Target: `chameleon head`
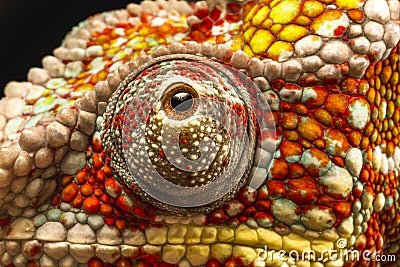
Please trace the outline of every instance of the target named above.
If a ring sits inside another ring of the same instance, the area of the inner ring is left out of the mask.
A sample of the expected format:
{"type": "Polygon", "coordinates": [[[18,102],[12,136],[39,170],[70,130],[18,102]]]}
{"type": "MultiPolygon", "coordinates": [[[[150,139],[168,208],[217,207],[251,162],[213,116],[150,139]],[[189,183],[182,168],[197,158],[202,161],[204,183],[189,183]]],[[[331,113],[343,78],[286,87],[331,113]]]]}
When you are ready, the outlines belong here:
{"type": "Polygon", "coordinates": [[[399,149],[400,116],[399,75],[400,4],[398,0],[348,0],[202,1],[192,5],[184,2],[158,0],[128,5],[126,9],[109,12],[92,17],[72,30],[54,54],[43,59],[43,68],[32,68],[28,74],[28,82],[8,84],[5,90],[6,97],[0,101],[0,259],[1,265],[75,266],[79,264],[98,265],[134,266],[377,266],[369,257],[394,255],[400,258],[399,149]]]}

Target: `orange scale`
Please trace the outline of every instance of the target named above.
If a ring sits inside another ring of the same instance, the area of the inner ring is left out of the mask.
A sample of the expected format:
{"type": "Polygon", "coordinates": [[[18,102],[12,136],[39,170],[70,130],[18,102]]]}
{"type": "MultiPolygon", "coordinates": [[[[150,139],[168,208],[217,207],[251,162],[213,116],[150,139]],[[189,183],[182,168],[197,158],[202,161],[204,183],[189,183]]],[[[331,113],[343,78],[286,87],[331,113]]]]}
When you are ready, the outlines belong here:
{"type": "Polygon", "coordinates": [[[95,188],[94,193],[95,196],[99,198],[103,196],[104,193],[103,193],[102,189],[99,188],[95,188]]]}
{"type": "Polygon", "coordinates": [[[333,156],[332,158],[332,162],[337,165],[343,168],[345,167],[344,159],[342,157],[338,156],[333,156]]]}
{"type": "Polygon", "coordinates": [[[76,81],[76,79],[68,79],[67,81],[67,85],[68,83],[70,85],[75,83],[76,81]]]}
{"type": "Polygon", "coordinates": [[[104,194],[100,197],[98,198],[104,203],[108,203],[110,201],[110,197],[106,194],[104,194]]]}
{"type": "Polygon", "coordinates": [[[365,17],[364,13],[360,10],[354,9],[350,10],[349,9],[348,13],[347,13],[350,19],[356,22],[363,22],[365,17]]]}
{"type": "MultiPolygon", "coordinates": [[[[366,244],[366,247],[370,249],[370,250],[376,248],[376,246],[374,238],[372,236],[368,236],[366,244]]],[[[378,233],[374,233],[374,236],[380,235],[378,233]]]]}
{"type": "Polygon", "coordinates": [[[242,187],[237,194],[237,199],[246,206],[247,206],[251,205],[256,199],[257,197],[257,191],[250,192],[247,187],[242,187]]]}
{"type": "Polygon", "coordinates": [[[352,194],[352,196],[356,198],[360,198],[363,192],[363,188],[353,187],[352,194]]]}
{"type": "Polygon", "coordinates": [[[88,183],[93,184],[97,183],[96,182],[96,179],[91,175],[90,177],[89,175],[88,182],[88,183]]]}
{"type": "Polygon", "coordinates": [[[83,196],[81,195],[77,195],[73,201],[72,202],[72,206],[75,208],[81,208],[83,203],[83,196]]]}
{"type": "Polygon", "coordinates": [[[326,133],[324,137],[326,144],[327,149],[329,154],[336,156],[344,156],[350,147],[350,145],[345,135],[339,131],[335,130],[331,130],[329,129],[327,133],[326,133]]]}
{"type": "Polygon", "coordinates": [[[379,173],[377,173],[372,169],[370,165],[364,165],[368,171],[368,180],[367,178],[366,183],[378,183],[379,177],[379,173]]]}
{"type": "Polygon", "coordinates": [[[200,19],[204,18],[209,14],[209,10],[207,9],[198,9],[200,10],[195,10],[197,11],[193,14],[196,16],[200,19]]]}
{"type": "Polygon", "coordinates": [[[209,31],[212,29],[213,25],[213,21],[209,18],[207,17],[203,19],[203,21],[198,24],[193,25],[194,29],[198,30],[204,33],[210,32],[209,31]]]}
{"type": "Polygon", "coordinates": [[[208,34],[206,35],[200,31],[196,30],[192,31],[189,34],[190,39],[201,43],[207,40],[210,33],[206,33],[208,34]]]}
{"type": "Polygon", "coordinates": [[[323,129],[321,125],[315,120],[313,118],[303,117],[300,120],[298,127],[298,131],[300,135],[300,136],[308,141],[314,141],[320,138],[322,138],[323,134],[323,129]]]}
{"type": "Polygon", "coordinates": [[[113,173],[112,169],[109,165],[108,161],[107,160],[107,164],[105,164],[103,168],[104,172],[108,177],[112,177],[113,173]]]}
{"type": "Polygon", "coordinates": [[[293,157],[300,157],[302,154],[303,149],[301,144],[288,141],[283,141],[280,147],[281,153],[282,158],[287,159],[293,157]]]}
{"type": "Polygon", "coordinates": [[[393,143],[389,141],[387,144],[386,148],[387,152],[386,152],[388,157],[390,157],[394,154],[395,148],[395,147],[393,143]]]}
{"type": "Polygon", "coordinates": [[[352,212],[351,207],[351,202],[343,201],[339,201],[334,204],[333,208],[335,212],[335,215],[338,220],[342,220],[350,216],[351,212],[352,212]]]}
{"type": "Polygon", "coordinates": [[[320,193],[319,185],[313,178],[309,177],[304,177],[297,179],[291,179],[286,182],[286,194],[290,200],[294,202],[299,205],[305,205],[314,203],[317,199],[320,193]]]}
{"type": "Polygon", "coordinates": [[[280,115],[280,119],[279,121],[283,128],[283,129],[287,130],[291,130],[296,129],[298,121],[298,117],[295,113],[291,112],[284,112],[280,115]]]}
{"type": "Polygon", "coordinates": [[[105,70],[102,70],[104,71],[100,71],[99,74],[98,72],[96,76],[92,76],[97,78],[96,84],[98,81],[102,81],[105,80],[109,72],[105,70]]]}
{"type": "Polygon", "coordinates": [[[92,158],[93,167],[96,169],[98,169],[102,168],[103,164],[103,160],[101,159],[100,155],[96,153],[96,154],[93,155],[92,158]]]}
{"type": "Polygon", "coordinates": [[[377,250],[381,251],[383,248],[383,238],[381,234],[379,234],[375,236],[375,243],[377,250]]]}
{"type": "Polygon", "coordinates": [[[391,189],[387,187],[385,187],[384,194],[387,196],[391,195],[391,189]]]}
{"type": "MultiPolygon", "coordinates": [[[[89,73],[85,72],[83,72],[79,74],[75,77],[79,80],[81,80],[87,78],[89,75],[89,73]]],[[[92,67],[88,65],[86,65],[85,68],[86,70],[90,70],[92,67]]]]}
{"type": "Polygon", "coordinates": [[[268,180],[266,184],[268,189],[269,195],[271,199],[275,199],[283,197],[286,197],[286,187],[284,182],[279,180],[268,180]]]}
{"type": "Polygon", "coordinates": [[[107,178],[105,181],[105,188],[109,194],[113,197],[116,197],[122,193],[122,188],[120,184],[113,178],[107,178]]]}
{"type": "Polygon", "coordinates": [[[261,187],[257,190],[257,200],[261,200],[268,199],[268,191],[265,185],[261,187]]]}
{"type": "Polygon", "coordinates": [[[225,16],[225,20],[230,23],[235,23],[240,21],[242,17],[241,14],[226,14],[225,16]]]}
{"type": "Polygon", "coordinates": [[[271,212],[271,201],[269,200],[260,200],[256,202],[256,205],[255,205],[258,211],[264,211],[271,212]]]}
{"type": "Polygon", "coordinates": [[[333,123],[333,119],[331,115],[324,109],[319,109],[313,113],[314,118],[319,122],[325,126],[331,126],[333,123]]]}
{"type": "Polygon", "coordinates": [[[377,185],[373,184],[372,187],[375,193],[376,192],[382,192],[382,188],[381,185],[377,185]]]}
{"type": "Polygon", "coordinates": [[[79,184],[81,185],[86,183],[88,178],[88,174],[86,170],[82,170],[78,172],[75,177],[75,181],[79,184]]]}
{"type": "Polygon", "coordinates": [[[236,3],[227,3],[226,8],[227,12],[232,13],[237,13],[241,11],[242,7],[240,4],[236,3]]]}
{"type": "Polygon", "coordinates": [[[296,142],[299,140],[299,136],[297,132],[293,131],[285,131],[284,134],[285,134],[285,138],[289,141],[296,142]]]}
{"type": "Polygon", "coordinates": [[[289,177],[287,178],[291,179],[295,178],[299,178],[305,175],[305,171],[304,167],[300,164],[298,163],[294,163],[289,166],[289,177]]]}
{"type": "Polygon", "coordinates": [[[127,222],[124,220],[120,219],[116,219],[115,223],[115,227],[116,225],[117,229],[122,230],[126,229],[127,225],[127,222]]]}
{"type": "Polygon", "coordinates": [[[58,206],[60,203],[60,199],[59,195],[55,195],[52,199],[51,204],[54,206],[58,206]]]}
{"type": "Polygon", "coordinates": [[[98,45],[103,45],[108,43],[112,40],[111,39],[110,37],[111,36],[103,34],[105,35],[101,35],[97,37],[93,40],[92,39],[93,44],[98,45]]]}
{"type": "Polygon", "coordinates": [[[108,204],[102,203],[100,206],[100,212],[101,214],[106,216],[110,216],[112,215],[114,210],[112,206],[108,204]]]}
{"type": "Polygon", "coordinates": [[[313,142],[313,143],[315,147],[321,150],[324,150],[326,147],[325,141],[322,139],[318,139],[313,142]]]}
{"type": "Polygon", "coordinates": [[[278,90],[282,89],[285,85],[285,81],[281,79],[279,79],[271,81],[271,86],[274,90],[278,90]]]}
{"type": "Polygon", "coordinates": [[[289,164],[283,159],[274,159],[273,164],[270,170],[271,175],[273,179],[283,179],[287,176],[289,172],[288,173],[289,164]]]}
{"type": "Polygon", "coordinates": [[[227,40],[225,36],[224,35],[220,35],[216,37],[215,43],[218,44],[222,44],[226,43],[227,40]]]}
{"type": "Polygon", "coordinates": [[[395,146],[398,146],[399,145],[399,141],[398,137],[395,137],[392,141],[395,146]]]}
{"type": "Polygon", "coordinates": [[[239,218],[238,218],[241,223],[244,223],[250,219],[245,216],[239,216],[239,218]]]}
{"type": "MultiPolygon", "coordinates": [[[[393,227],[398,227],[400,224],[400,213],[398,213],[395,215],[395,219],[393,221],[393,227]]],[[[384,232],[383,230],[382,232],[384,232]]]]}
{"type": "Polygon", "coordinates": [[[213,224],[220,224],[225,222],[228,221],[229,217],[228,216],[223,209],[220,208],[210,213],[207,217],[209,222],[213,224]]]}
{"type": "Polygon", "coordinates": [[[344,93],[351,95],[357,93],[358,89],[358,80],[354,78],[350,77],[342,81],[341,85],[340,86],[344,93]]]}
{"type": "MultiPolygon", "coordinates": [[[[256,208],[253,206],[249,206],[251,207],[246,208],[244,212],[243,213],[244,215],[248,217],[252,217],[256,212],[256,208]]],[[[255,217],[254,219],[256,219],[255,217]]]]}
{"type": "Polygon", "coordinates": [[[124,211],[127,212],[131,212],[133,209],[133,202],[131,198],[126,195],[119,195],[116,200],[116,205],[124,211]]]}
{"type": "Polygon", "coordinates": [[[328,95],[328,92],[325,87],[321,86],[314,86],[313,88],[312,86],[313,96],[308,98],[304,103],[308,108],[314,109],[319,107],[323,105],[328,95]]]}
{"type": "Polygon", "coordinates": [[[300,143],[303,148],[308,149],[312,147],[312,144],[306,140],[304,139],[300,139],[300,143]]]}
{"type": "Polygon", "coordinates": [[[298,103],[293,105],[293,112],[297,113],[299,115],[308,116],[309,114],[309,110],[304,104],[300,104],[298,103]]]}
{"type": "Polygon", "coordinates": [[[92,185],[87,183],[83,185],[82,185],[80,189],[81,194],[84,196],[89,196],[93,194],[94,193],[94,189],[92,185]]]}
{"type": "Polygon", "coordinates": [[[105,174],[104,170],[97,170],[95,175],[98,182],[100,183],[104,183],[104,182],[107,177],[106,172],[105,174]]]}
{"type": "Polygon", "coordinates": [[[77,197],[79,191],[79,187],[74,183],[72,183],[68,185],[62,190],[61,197],[61,199],[63,202],[70,203],[77,197]]]}
{"type": "Polygon", "coordinates": [[[340,94],[330,94],[327,98],[325,105],[326,108],[328,112],[329,112],[334,116],[339,117],[344,116],[345,113],[347,109],[347,105],[348,105],[347,99],[344,95],[340,94]]]}
{"type": "Polygon", "coordinates": [[[347,137],[348,140],[350,145],[354,147],[356,147],[360,146],[361,141],[362,139],[362,135],[361,133],[356,131],[352,131],[347,137]]]}
{"type": "Polygon", "coordinates": [[[87,91],[91,90],[93,86],[91,84],[87,84],[85,78],[80,78],[82,79],[76,79],[74,82],[74,87],[73,91],[77,92],[80,91],[87,91]]]}
{"type": "Polygon", "coordinates": [[[217,21],[220,17],[222,12],[218,8],[214,7],[213,10],[212,9],[209,15],[212,20],[217,21]]]}
{"type": "Polygon", "coordinates": [[[106,224],[110,226],[114,226],[115,224],[115,218],[113,217],[108,217],[104,218],[105,225],[106,224]]]}
{"type": "Polygon", "coordinates": [[[148,213],[149,213],[148,210],[144,209],[146,208],[140,207],[137,207],[133,208],[133,213],[137,216],[141,218],[146,218],[148,213]]]}
{"type": "Polygon", "coordinates": [[[93,214],[97,213],[98,212],[100,208],[100,204],[101,204],[99,199],[95,197],[88,197],[83,200],[83,209],[87,212],[93,214]]]}
{"type": "MultiPolygon", "coordinates": [[[[114,42],[116,38],[117,39],[121,37],[125,36],[125,30],[123,35],[122,33],[122,35],[117,32],[115,28],[109,33],[109,35],[114,42]]],[[[117,24],[115,27],[118,28],[117,24]]]]}

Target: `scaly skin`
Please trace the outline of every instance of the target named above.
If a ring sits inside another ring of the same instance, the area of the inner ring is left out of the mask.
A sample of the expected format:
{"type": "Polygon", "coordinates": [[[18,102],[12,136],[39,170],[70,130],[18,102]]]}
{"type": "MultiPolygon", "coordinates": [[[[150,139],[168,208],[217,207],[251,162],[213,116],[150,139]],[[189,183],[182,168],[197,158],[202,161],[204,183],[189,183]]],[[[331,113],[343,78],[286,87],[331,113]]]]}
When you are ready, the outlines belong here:
{"type": "Polygon", "coordinates": [[[0,265],[9,266],[162,266],[400,266],[399,145],[400,95],[399,72],[400,4],[398,0],[342,1],[338,0],[214,1],[193,4],[147,0],[141,5],[129,4],[126,9],[96,15],[74,28],[54,54],[43,59],[43,68],[32,68],[28,74],[28,82],[10,82],[0,103],[0,237],[0,265]],[[235,161],[237,165],[227,178],[238,177],[226,192],[212,191],[200,206],[181,206],[168,201],[195,198],[191,185],[212,185],[235,161]],[[190,166],[182,169],[169,162],[163,135],[169,129],[182,131],[173,143],[178,143],[190,166]],[[166,201],[142,188],[138,178],[144,177],[157,192],[171,193],[153,179],[157,176],[183,186],[166,201]],[[191,164],[215,146],[199,142],[207,135],[219,149],[205,171],[192,175],[191,164]],[[198,99],[212,104],[206,111],[228,110],[218,122],[195,117],[198,99]],[[193,98],[193,105],[179,113],[170,100],[178,91],[193,98]],[[193,123],[180,129],[166,120],[165,114],[178,118],[194,118],[193,123]],[[315,251],[315,257],[297,260],[288,258],[296,252],[305,254],[315,251]],[[359,261],[343,256],[346,249],[361,254],[359,261]],[[361,257],[365,251],[378,257],[393,255],[381,261],[361,257]],[[231,142],[248,138],[248,146],[236,146],[231,142]],[[328,257],[328,250],[338,250],[336,259],[328,257]],[[282,249],[288,253],[281,258],[272,252],[282,249]],[[244,162],[236,161],[238,155],[248,156],[244,162]],[[140,129],[145,129],[144,137],[139,139],[140,129]],[[223,130],[226,121],[232,122],[223,130]]]}

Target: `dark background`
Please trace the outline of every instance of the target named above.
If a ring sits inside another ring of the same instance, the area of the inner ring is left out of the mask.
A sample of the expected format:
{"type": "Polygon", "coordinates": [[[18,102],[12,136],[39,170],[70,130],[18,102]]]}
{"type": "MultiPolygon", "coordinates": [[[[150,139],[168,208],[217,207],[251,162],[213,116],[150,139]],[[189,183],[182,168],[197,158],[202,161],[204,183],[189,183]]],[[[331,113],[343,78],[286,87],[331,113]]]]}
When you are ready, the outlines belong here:
{"type": "Polygon", "coordinates": [[[37,66],[41,66],[41,59],[46,55],[52,54],[53,49],[57,48],[61,43],[66,33],[74,26],[86,18],[99,12],[116,9],[124,8],[128,3],[141,1],[137,0],[72,0],[66,1],[44,0],[0,0],[0,96],[2,96],[4,87],[7,82],[13,80],[22,81],[26,81],[27,73],[30,67],[37,66]]]}

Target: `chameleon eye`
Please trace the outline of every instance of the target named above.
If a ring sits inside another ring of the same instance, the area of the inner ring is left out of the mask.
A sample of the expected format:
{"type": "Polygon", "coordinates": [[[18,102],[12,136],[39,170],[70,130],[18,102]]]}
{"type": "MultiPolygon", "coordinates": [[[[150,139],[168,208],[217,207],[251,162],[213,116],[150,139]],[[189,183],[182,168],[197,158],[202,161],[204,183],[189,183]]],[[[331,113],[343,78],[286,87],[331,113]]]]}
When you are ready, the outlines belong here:
{"type": "MultiPolygon", "coordinates": [[[[235,69],[208,59],[191,55],[171,55],[154,59],[133,71],[120,85],[109,100],[103,127],[104,144],[110,153],[112,164],[118,176],[119,181],[146,201],[162,209],[180,214],[208,212],[220,206],[232,198],[243,185],[250,183],[254,174],[261,176],[254,170],[253,159],[256,146],[260,146],[259,133],[267,130],[256,114],[272,115],[266,101],[262,102],[262,94],[249,78],[235,69]],[[262,105],[256,105],[259,97],[262,105]]],[[[270,126],[269,131],[274,132],[274,128],[270,126]]],[[[275,148],[269,147],[271,154],[275,148]]],[[[253,185],[262,183],[253,181],[253,185]]]]}
{"type": "Polygon", "coordinates": [[[163,100],[164,104],[164,108],[168,111],[173,111],[182,113],[190,111],[193,107],[193,99],[198,97],[197,93],[190,85],[184,84],[175,84],[177,85],[172,85],[168,92],[165,95],[163,100]]]}

